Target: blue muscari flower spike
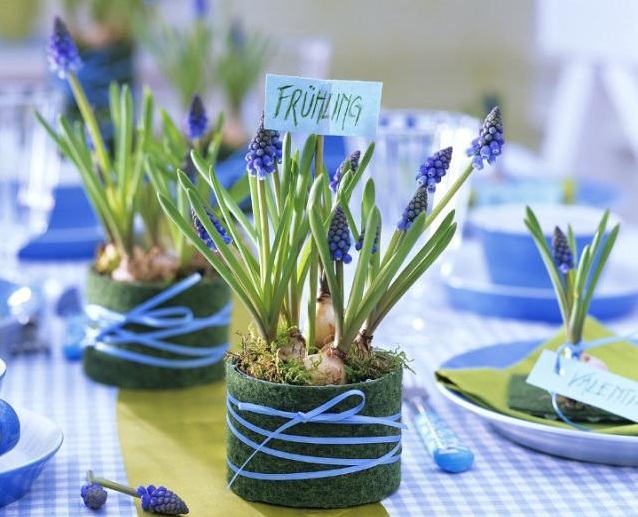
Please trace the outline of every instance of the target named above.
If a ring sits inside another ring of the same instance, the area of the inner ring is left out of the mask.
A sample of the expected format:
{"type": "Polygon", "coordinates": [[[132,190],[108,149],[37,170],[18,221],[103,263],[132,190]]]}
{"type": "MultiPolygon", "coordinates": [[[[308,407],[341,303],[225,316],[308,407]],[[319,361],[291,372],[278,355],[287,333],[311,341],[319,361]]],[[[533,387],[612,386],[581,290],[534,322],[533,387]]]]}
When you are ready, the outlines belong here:
{"type": "Polygon", "coordinates": [[[204,18],[208,13],[209,9],[208,0],[194,0],[193,8],[194,7],[195,18],[199,19],[204,18]]]}
{"type": "Polygon", "coordinates": [[[231,22],[231,25],[229,35],[229,39],[231,46],[234,50],[239,50],[243,49],[246,45],[246,34],[242,24],[240,20],[236,19],[231,22]]]}
{"type": "Polygon", "coordinates": [[[247,171],[249,175],[255,176],[259,179],[265,179],[267,175],[275,171],[277,163],[280,163],[282,158],[282,144],[279,132],[275,130],[264,129],[264,118],[262,113],[259,127],[255,135],[250,142],[245,159],[247,163],[247,171]]]}
{"type": "Polygon", "coordinates": [[[186,129],[187,135],[190,140],[197,140],[204,136],[208,129],[208,118],[202,101],[199,95],[194,95],[192,99],[186,120],[186,129]]]}
{"type": "MultiPolygon", "coordinates": [[[[375,236],[373,244],[371,251],[372,255],[378,251],[378,246],[380,235],[380,226],[378,226],[376,230],[375,236]]],[[[363,228],[360,234],[359,238],[355,244],[355,248],[358,252],[363,248],[363,241],[365,237],[365,228],[363,228]]]]}
{"type": "Polygon", "coordinates": [[[85,505],[93,510],[97,510],[103,506],[107,499],[107,493],[102,486],[96,483],[91,483],[82,485],[81,490],[81,496],[85,505]]]}
{"type": "Polygon", "coordinates": [[[572,252],[569,246],[567,238],[560,228],[556,225],[554,232],[552,242],[553,251],[555,264],[564,275],[570,270],[574,268],[574,261],[572,252]]]}
{"type": "MultiPolygon", "coordinates": [[[[191,215],[196,232],[209,249],[216,251],[217,249],[214,242],[196,214],[194,210],[191,209],[191,215]]],[[[226,244],[230,244],[232,241],[231,237],[228,235],[225,229],[219,221],[212,213],[207,210],[207,214],[210,220],[226,244]]]]}
{"type": "Polygon", "coordinates": [[[348,252],[351,245],[351,240],[350,231],[345,213],[341,207],[337,206],[333,213],[328,232],[328,243],[330,250],[332,261],[342,261],[346,264],[350,263],[352,259],[348,252]]]}
{"type": "Polygon", "coordinates": [[[428,158],[420,168],[416,178],[418,184],[427,187],[428,192],[434,193],[436,186],[446,174],[449,167],[452,155],[452,147],[448,147],[438,151],[428,158]]]}
{"type": "Polygon", "coordinates": [[[189,510],[184,501],[178,496],[171,491],[162,486],[156,488],[153,484],[147,487],[139,486],[136,491],[141,498],[141,505],[143,510],[158,514],[171,515],[188,514],[189,510]]]}
{"type": "Polygon", "coordinates": [[[482,169],[486,160],[488,164],[493,164],[502,152],[502,148],[505,142],[503,135],[503,127],[500,109],[497,105],[491,111],[486,118],[477,138],[472,141],[472,145],[466,152],[468,156],[473,157],[473,167],[478,170],[482,169]]]}
{"type": "Polygon", "coordinates": [[[349,161],[350,165],[350,169],[355,173],[358,168],[360,157],[360,151],[356,150],[345,160],[340,164],[332,178],[329,184],[332,191],[336,194],[342,177],[343,171],[346,167],[349,161]]]}
{"type": "Polygon", "coordinates": [[[47,50],[47,55],[50,67],[52,71],[56,72],[59,77],[63,79],[70,73],[79,70],[82,64],[78,49],[65,24],[59,17],[55,17],[53,31],[49,39],[47,50]]]}
{"type": "Polygon", "coordinates": [[[397,224],[397,229],[400,231],[405,231],[409,229],[413,222],[419,215],[427,209],[427,204],[428,198],[426,188],[423,186],[419,186],[416,192],[404,211],[401,218],[397,224]]]}

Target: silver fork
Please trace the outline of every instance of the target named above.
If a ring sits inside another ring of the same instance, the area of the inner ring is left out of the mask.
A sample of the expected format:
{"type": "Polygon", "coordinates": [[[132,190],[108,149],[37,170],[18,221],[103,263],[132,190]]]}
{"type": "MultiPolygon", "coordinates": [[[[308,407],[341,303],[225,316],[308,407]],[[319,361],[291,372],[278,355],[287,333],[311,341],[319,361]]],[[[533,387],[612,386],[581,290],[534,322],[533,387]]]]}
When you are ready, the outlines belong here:
{"type": "Polygon", "coordinates": [[[440,415],[427,405],[428,394],[425,388],[417,383],[414,374],[408,373],[404,378],[403,397],[412,411],[413,419],[417,430],[428,451],[439,468],[447,472],[456,473],[468,470],[473,464],[474,456],[471,450],[460,442],[459,438],[440,415]]]}

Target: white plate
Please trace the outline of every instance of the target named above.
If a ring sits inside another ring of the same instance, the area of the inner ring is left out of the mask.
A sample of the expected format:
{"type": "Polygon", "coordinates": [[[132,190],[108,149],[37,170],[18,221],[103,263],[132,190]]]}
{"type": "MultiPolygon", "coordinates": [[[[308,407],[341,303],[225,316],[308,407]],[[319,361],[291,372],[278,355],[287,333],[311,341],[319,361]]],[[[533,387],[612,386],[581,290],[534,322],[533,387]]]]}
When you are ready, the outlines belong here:
{"type": "MultiPolygon", "coordinates": [[[[516,443],[538,451],[553,455],[582,461],[620,466],[638,467],[638,436],[613,435],[555,427],[515,418],[480,406],[437,382],[437,387],[446,398],[456,405],[473,413],[489,424],[500,434],[516,443]]],[[[486,347],[453,357],[441,366],[441,368],[501,367],[506,367],[525,356],[540,343],[540,341],[499,344],[486,347]]]]}
{"type": "Polygon", "coordinates": [[[63,432],[52,420],[28,410],[15,407],[21,426],[21,432],[20,439],[15,447],[5,454],[0,456],[0,508],[7,505],[24,496],[29,490],[48,462],[55,454],[61,446],[63,439],[63,432]]]}

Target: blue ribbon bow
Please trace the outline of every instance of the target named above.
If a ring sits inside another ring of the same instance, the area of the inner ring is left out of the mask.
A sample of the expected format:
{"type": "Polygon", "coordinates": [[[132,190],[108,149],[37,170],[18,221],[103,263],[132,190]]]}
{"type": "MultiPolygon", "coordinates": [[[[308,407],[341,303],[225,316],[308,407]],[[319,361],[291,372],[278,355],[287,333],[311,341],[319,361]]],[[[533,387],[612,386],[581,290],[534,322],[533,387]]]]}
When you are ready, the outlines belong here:
{"type": "Polygon", "coordinates": [[[173,285],[124,314],[109,310],[99,305],[92,304],[85,307],[85,312],[90,324],[87,328],[81,347],[92,347],[101,352],[117,358],[146,365],[177,369],[187,369],[207,366],[222,360],[228,348],[228,342],[212,347],[195,347],[166,342],[165,339],[194,332],[209,327],[229,324],[232,306],[230,302],[218,312],[205,318],[196,318],[190,308],[181,306],[162,308],[155,308],[159,305],[193,286],[201,280],[201,275],[196,273],[173,285]],[[157,357],[124,349],[117,345],[134,343],[151,349],[193,357],[192,359],[178,359],[157,357]],[[144,332],[126,330],[125,326],[131,324],[142,325],[151,329],[144,332]]]}
{"type": "Polygon", "coordinates": [[[227,424],[232,434],[243,443],[255,450],[239,468],[228,459],[228,466],[235,473],[228,485],[229,488],[238,476],[261,480],[278,481],[316,479],[343,475],[362,471],[379,465],[394,463],[400,459],[401,433],[388,436],[353,437],[318,437],[288,434],[283,432],[297,425],[305,423],[341,425],[382,425],[398,429],[406,429],[405,425],[400,422],[401,413],[385,417],[377,417],[358,415],[365,406],[365,393],[356,389],[352,389],[338,395],[309,412],[290,412],[278,410],[270,407],[240,401],[228,393],[227,398],[227,424]],[[272,439],[287,442],[328,445],[348,445],[382,443],[392,443],[396,444],[390,451],[377,458],[334,458],[290,453],[266,446],[272,439]],[[258,452],[283,459],[304,463],[342,466],[340,468],[306,472],[286,473],[263,473],[244,470],[258,452]],[[288,420],[274,431],[264,429],[248,421],[239,415],[238,411],[286,419],[288,420]],[[330,414],[329,410],[343,401],[352,397],[359,398],[359,402],[354,408],[330,414]],[[237,422],[251,431],[265,437],[261,443],[257,443],[244,435],[232,424],[231,417],[237,422]]]}

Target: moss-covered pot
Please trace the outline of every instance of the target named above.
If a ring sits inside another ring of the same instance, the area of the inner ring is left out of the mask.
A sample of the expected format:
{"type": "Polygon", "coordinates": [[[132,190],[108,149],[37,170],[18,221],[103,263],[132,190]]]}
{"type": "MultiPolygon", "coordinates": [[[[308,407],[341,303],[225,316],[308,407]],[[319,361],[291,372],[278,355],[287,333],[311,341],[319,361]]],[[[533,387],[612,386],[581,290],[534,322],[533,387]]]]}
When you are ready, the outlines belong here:
{"type": "MultiPolygon", "coordinates": [[[[86,374],[97,382],[132,389],[165,389],[186,387],[214,381],[224,377],[224,361],[201,367],[185,369],[176,369],[156,366],[144,365],[108,355],[89,346],[84,352],[83,363],[86,374]]],[[[86,299],[89,304],[96,304],[113,311],[125,313],[164,290],[168,284],[119,282],[90,270],[88,276],[86,286],[86,299]]],[[[190,308],[196,318],[208,317],[216,313],[230,302],[230,291],[226,283],[219,279],[205,279],[160,305],[159,307],[185,306],[190,308]]],[[[211,347],[227,343],[229,336],[229,325],[204,328],[194,332],[169,338],[165,341],[193,347],[211,347]]],[[[117,346],[127,350],[163,358],[182,359],[185,357],[168,352],[153,350],[134,343],[126,343],[117,346]]],[[[127,325],[126,329],[143,331],[149,328],[139,325],[127,325]]]]}
{"type": "MultiPolygon", "coordinates": [[[[240,475],[233,480],[230,488],[245,500],[295,507],[340,508],[378,502],[398,489],[400,482],[400,460],[391,463],[380,465],[358,472],[326,478],[294,480],[272,480],[254,479],[240,475]]],[[[365,395],[365,407],[357,414],[384,418],[399,414],[401,410],[401,388],[402,370],[398,369],[377,380],[340,386],[298,386],[272,383],[255,379],[242,373],[229,361],[226,370],[228,394],[241,402],[255,404],[293,413],[310,411],[348,390],[361,390],[365,395]]],[[[338,445],[313,444],[285,441],[273,438],[265,446],[281,451],[309,456],[337,458],[378,458],[390,452],[397,443],[385,443],[338,445]]],[[[283,432],[288,434],[318,437],[367,437],[400,435],[400,429],[380,424],[344,425],[308,422],[298,424],[283,432]]],[[[244,471],[255,473],[294,473],[338,469],[344,466],[301,462],[275,457],[260,451],[244,466],[244,471]]],[[[240,467],[255,450],[235,436],[229,427],[227,435],[227,457],[229,464],[240,467]]],[[[289,420],[283,418],[243,411],[230,403],[238,415],[255,426],[272,431],[289,420]]],[[[249,429],[229,413],[230,424],[249,440],[261,444],[266,437],[249,429]]],[[[331,414],[355,407],[362,399],[355,397],[349,397],[330,409],[331,414]]],[[[228,479],[232,480],[235,473],[229,466],[228,479]]]]}

